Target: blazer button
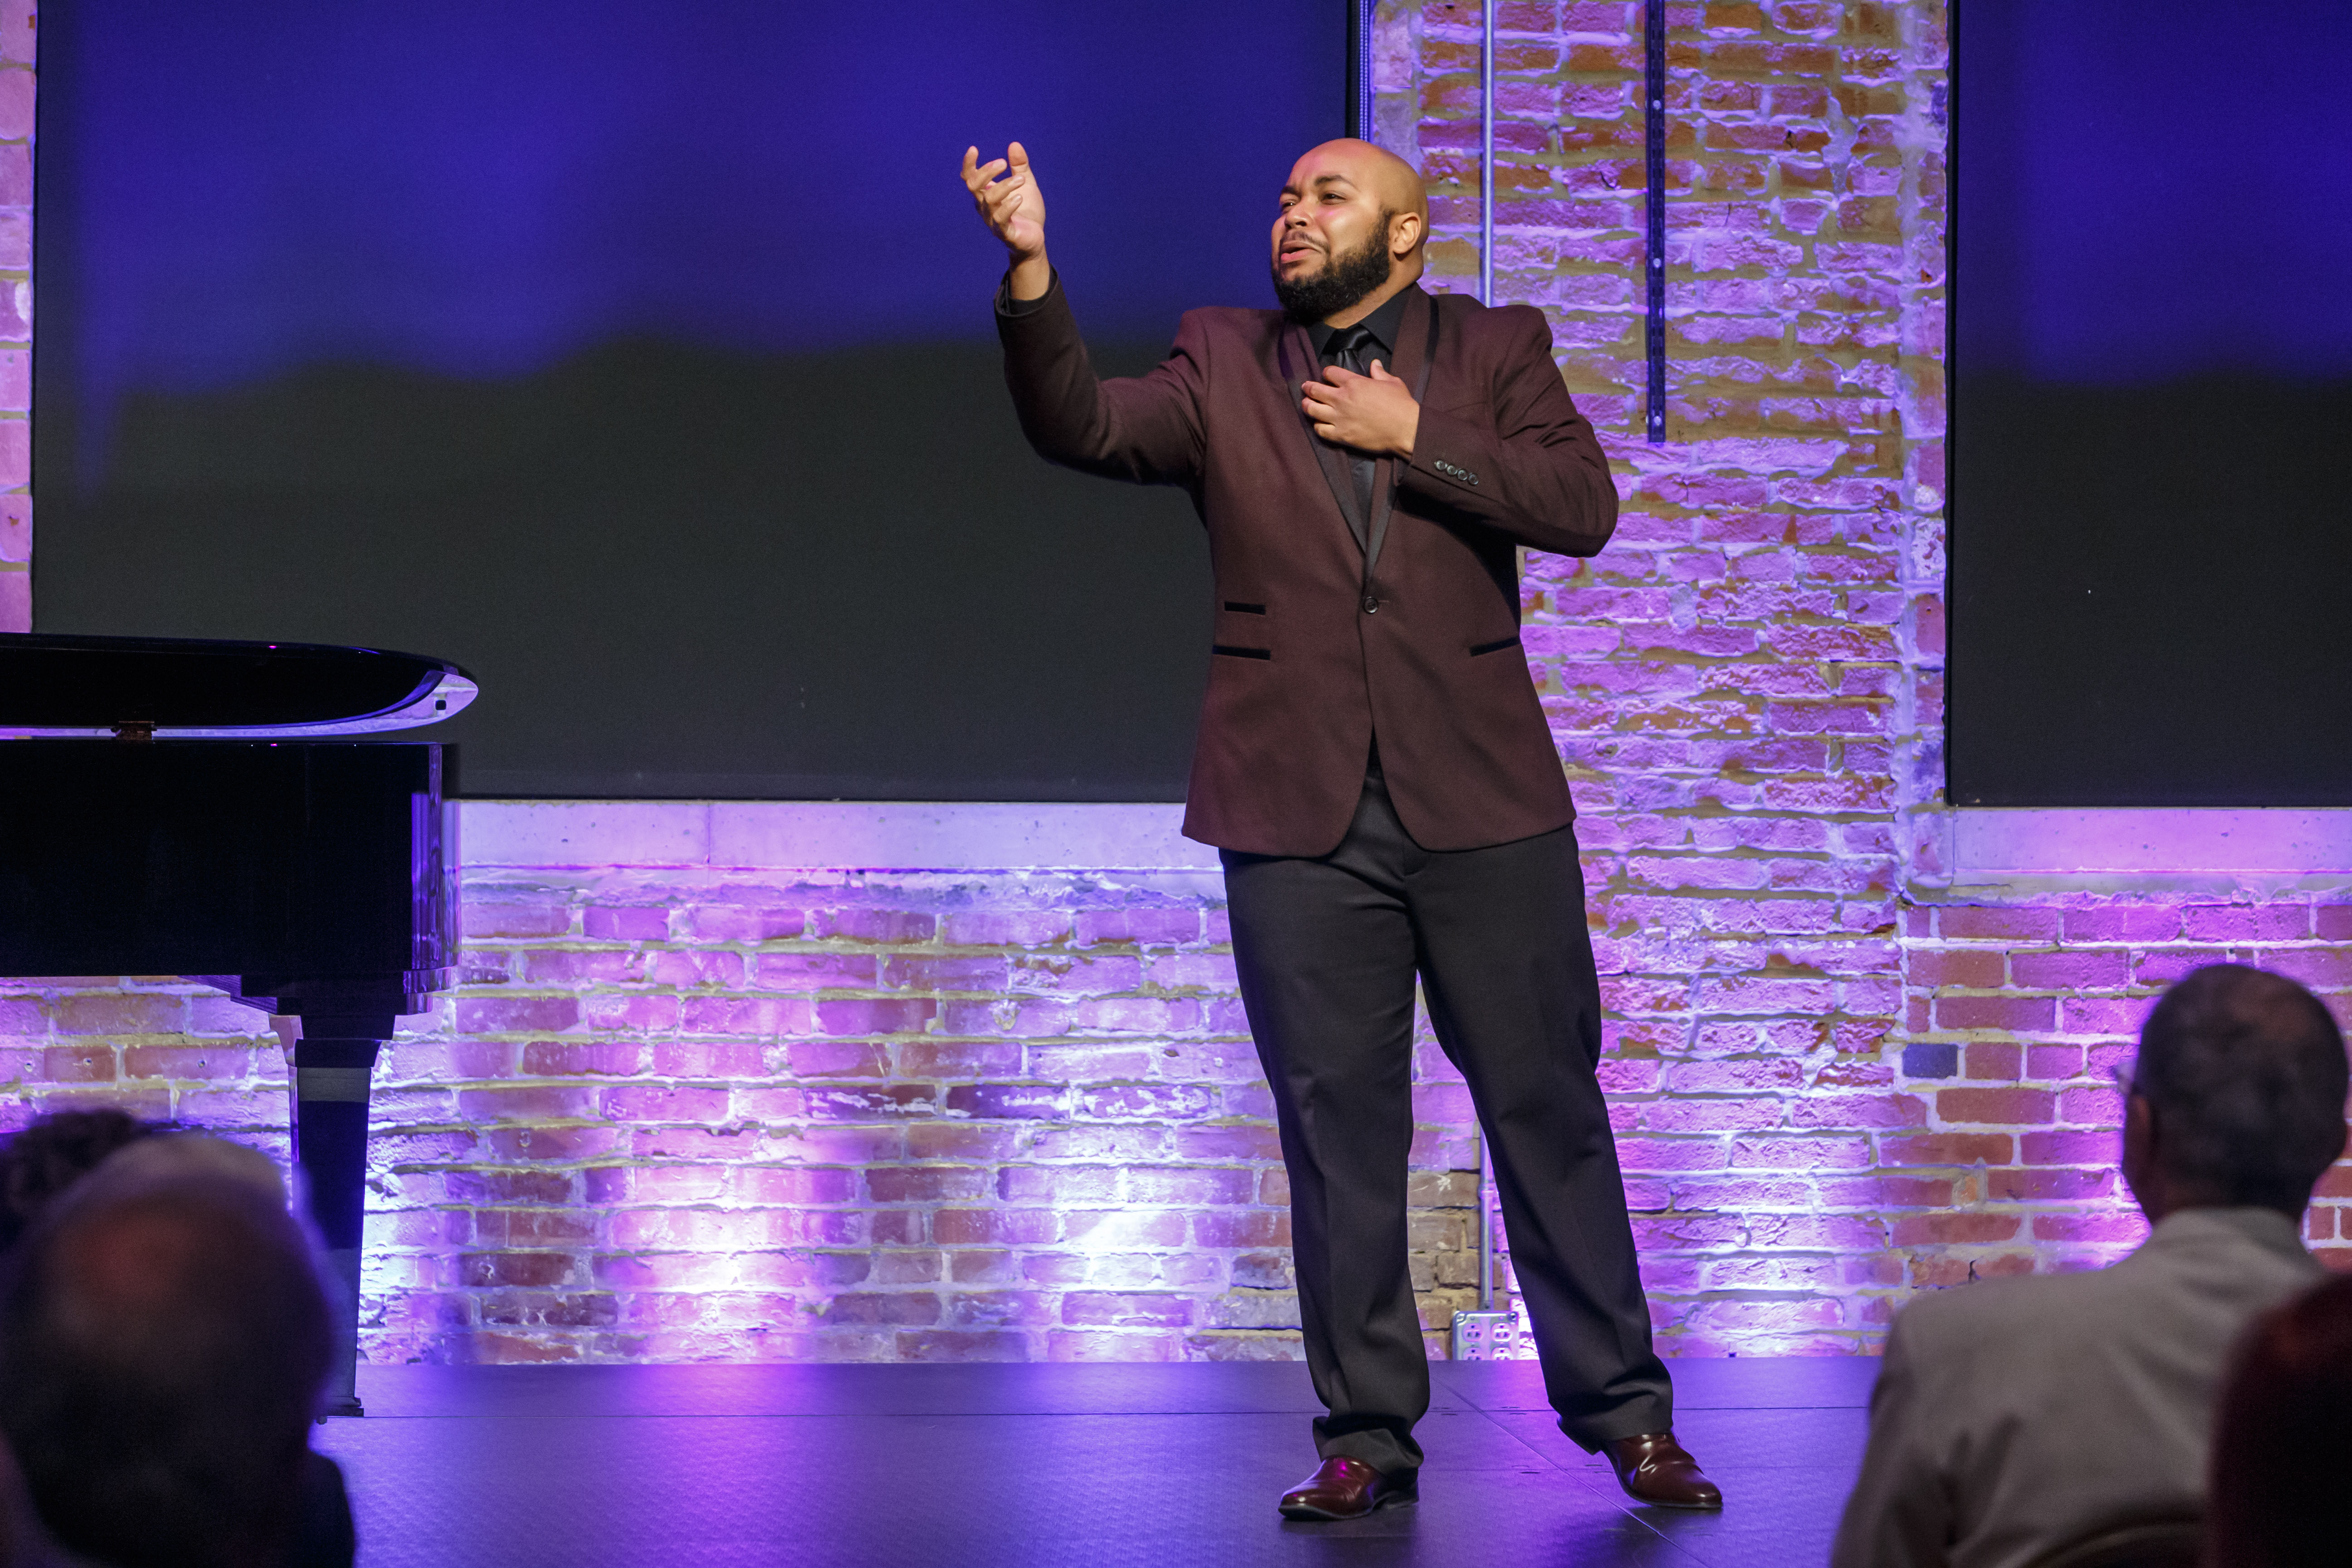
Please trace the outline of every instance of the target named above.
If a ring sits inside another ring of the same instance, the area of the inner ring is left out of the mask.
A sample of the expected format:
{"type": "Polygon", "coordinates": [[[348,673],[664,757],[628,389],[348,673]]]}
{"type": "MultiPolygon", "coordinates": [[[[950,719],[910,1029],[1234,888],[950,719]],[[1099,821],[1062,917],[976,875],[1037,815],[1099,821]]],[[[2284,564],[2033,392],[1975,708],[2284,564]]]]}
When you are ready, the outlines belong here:
{"type": "Polygon", "coordinates": [[[1368,615],[1376,614],[1379,607],[1379,602],[1376,596],[1368,593],[1362,597],[1362,606],[1363,612],[1368,615]]]}

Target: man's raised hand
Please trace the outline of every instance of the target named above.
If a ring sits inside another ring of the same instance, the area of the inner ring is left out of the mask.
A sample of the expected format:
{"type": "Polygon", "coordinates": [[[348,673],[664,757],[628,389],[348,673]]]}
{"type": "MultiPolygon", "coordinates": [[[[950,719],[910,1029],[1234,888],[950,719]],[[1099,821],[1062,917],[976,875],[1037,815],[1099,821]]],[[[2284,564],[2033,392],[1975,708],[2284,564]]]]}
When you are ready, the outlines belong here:
{"type": "Polygon", "coordinates": [[[1320,379],[1304,384],[1301,405],[1317,435],[1328,441],[1373,454],[1410,458],[1417,439],[1420,405],[1403,382],[1389,373],[1380,361],[1371,363],[1370,375],[1360,375],[1340,366],[1327,367],[1320,379]]]}
{"type": "Polygon", "coordinates": [[[990,231],[1006,247],[1012,258],[1011,293],[1015,300],[1041,298],[1050,287],[1051,274],[1045,242],[1045,205],[1029,157],[1021,142],[1013,142],[1004,158],[980,164],[977,146],[969,147],[962,160],[961,177],[990,231]]]}

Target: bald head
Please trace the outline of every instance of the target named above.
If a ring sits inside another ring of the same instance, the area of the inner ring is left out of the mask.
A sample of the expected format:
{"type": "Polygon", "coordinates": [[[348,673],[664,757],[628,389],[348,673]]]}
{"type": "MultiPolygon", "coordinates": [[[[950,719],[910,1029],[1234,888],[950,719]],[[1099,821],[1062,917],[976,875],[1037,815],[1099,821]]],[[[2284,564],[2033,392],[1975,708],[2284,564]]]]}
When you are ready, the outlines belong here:
{"type": "Polygon", "coordinates": [[[1280,195],[1280,210],[1272,233],[1274,281],[1286,313],[1298,320],[1344,325],[1361,319],[1422,275],[1427,223],[1427,194],[1422,177],[1401,158],[1363,140],[1346,138],[1321,143],[1297,161],[1280,195]]]}
{"type": "MultiPolygon", "coordinates": [[[[1421,175],[1401,157],[1370,142],[1356,138],[1339,138],[1322,143],[1301,157],[1294,166],[1287,188],[1307,188],[1324,179],[1338,178],[1371,194],[1383,208],[1395,215],[1412,214],[1425,233],[1428,207],[1426,186],[1421,175]]],[[[1418,252],[1423,235],[1416,234],[1414,248],[1418,252]]]]}

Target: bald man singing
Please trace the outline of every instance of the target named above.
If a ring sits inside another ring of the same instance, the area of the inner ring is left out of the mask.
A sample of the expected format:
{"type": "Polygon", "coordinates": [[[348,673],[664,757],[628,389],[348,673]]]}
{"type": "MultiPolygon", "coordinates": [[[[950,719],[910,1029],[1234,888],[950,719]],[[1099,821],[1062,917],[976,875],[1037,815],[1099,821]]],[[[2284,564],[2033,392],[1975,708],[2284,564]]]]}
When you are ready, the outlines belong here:
{"type": "Polygon", "coordinates": [[[1517,1282],[1530,1311],[1548,1393],[1570,1439],[1608,1457],[1629,1494],[1664,1507],[1719,1508],[1721,1496],[1673,1436],[1670,1380],[1654,1349],[1606,1107],[1594,1077],[1602,1035],[1570,795],[1520,645],[1517,547],[1590,557],[1612,536],[1618,502],[1602,452],[1563,386],[1543,313],[1422,290],[1428,200],[1411,166],[1367,142],[1345,139],[1307,152],[1281,187],[1270,237],[1276,310],[1202,309],[1185,313],[1168,359],[1139,379],[1097,379],[1048,252],[1039,177],[1020,143],[984,165],[968,150],[962,178],[1012,263],[995,305],[1008,381],[1025,437],[1048,460],[1104,478],[1185,488],[1208,531],[1214,574],[1214,632],[1183,831],[1222,850],[1241,994],[1273,1096],[1292,1196],[1292,1237],[1306,1356],[1327,1414],[1313,1424],[1321,1467],[1278,1505],[1290,1519],[1343,1519],[1414,1499],[1429,1378],[1406,1251],[1411,1059],[1416,977],[1441,1045],[1465,1078],[1491,1150],[1517,1282]]]}

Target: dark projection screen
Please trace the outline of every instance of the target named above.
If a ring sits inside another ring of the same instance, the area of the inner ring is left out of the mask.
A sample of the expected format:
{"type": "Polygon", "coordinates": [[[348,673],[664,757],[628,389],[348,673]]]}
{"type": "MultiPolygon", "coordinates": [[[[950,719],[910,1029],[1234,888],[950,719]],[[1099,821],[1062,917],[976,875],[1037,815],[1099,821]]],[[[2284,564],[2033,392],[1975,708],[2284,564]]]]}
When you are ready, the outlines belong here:
{"type": "Polygon", "coordinates": [[[1956,16],[1949,790],[1956,804],[2002,805],[2352,805],[2352,507],[2343,478],[2352,434],[2352,5],[2252,0],[2223,8],[2161,0],[1958,0],[1956,16]]]}
{"type": "Polygon", "coordinates": [[[480,700],[434,736],[463,742],[468,795],[1178,800],[1209,640],[1207,551],[1183,494],[1128,489],[1046,468],[1022,443],[1003,389],[990,304],[1003,262],[955,177],[963,147],[1024,140],[1038,163],[1055,259],[1103,368],[1133,374],[1159,359],[1188,306],[1270,305],[1265,237],[1290,161],[1344,126],[1346,6],[1330,0],[1192,0],[1174,5],[916,0],[881,9],[739,0],[502,5],[470,0],[71,0],[44,8],[39,132],[37,626],[42,631],[299,640],[393,647],[456,659],[481,681],[480,700]]]}

